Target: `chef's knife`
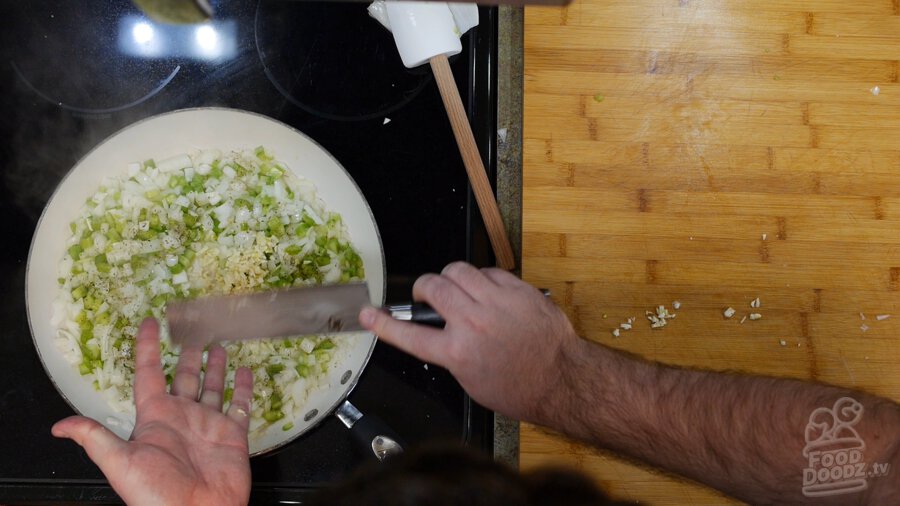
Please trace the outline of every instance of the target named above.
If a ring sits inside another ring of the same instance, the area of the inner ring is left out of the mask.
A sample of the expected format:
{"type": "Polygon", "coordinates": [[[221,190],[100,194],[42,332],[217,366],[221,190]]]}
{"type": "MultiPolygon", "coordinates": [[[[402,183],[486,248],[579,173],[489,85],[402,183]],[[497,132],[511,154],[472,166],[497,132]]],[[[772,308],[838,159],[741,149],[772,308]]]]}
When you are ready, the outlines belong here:
{"type": "MultiPolygon", "coordinates": [[[[333,285],[321,285],[239,295],[228,295],[173,301],[166,306],[166,319],[171,340],[176,344],[204,346],[212,342],[271,338],[304,335],[332,334],[364,330],[357,321],[360,308],[370,303],[368,286],[365,282],[333,285]]],[[[444,320],[431,308],[424,304],[389,305],[384,308],[396,319],[438,326],[444,326],[444,320]]]]}

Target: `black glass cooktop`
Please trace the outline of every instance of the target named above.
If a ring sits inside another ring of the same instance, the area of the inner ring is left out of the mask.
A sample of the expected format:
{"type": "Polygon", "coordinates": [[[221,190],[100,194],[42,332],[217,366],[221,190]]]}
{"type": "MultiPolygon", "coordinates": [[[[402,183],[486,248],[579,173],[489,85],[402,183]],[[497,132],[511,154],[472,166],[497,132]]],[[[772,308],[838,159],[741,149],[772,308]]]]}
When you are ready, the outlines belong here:
{"type": "MultiPolygon", "coordinates": [[[[73,412],[50,383],[34,350],[26,316],[24,280],[30,240],[43,207],[64,174],[95,145],[118,130],[148,116],[186,107],[223,106],[258,112],[294,126],[318,142],[338,159],[360,186],[374,213],[384,244],[388,278],[387,301],[408,300],[414,278],[460,258],[485,266],[493,259],[430,68],[404,69],[389,33],[367,15],[365,4],[262,0],[212,1],[217,14],[209,24],[174,27],[153,22],[124,0],[31,0],[0,5],[0,196],[0,276],[4,303],[0,307],[0,503],[102,503],[116,500],[99,471],[73,442],[52,439],[50,425],[73,412]]],[[[425,364],[380,343],[350,399],[363,411],[383,417],[412,445],[435,439],[461,441],[486,451],[492,446],[492,414],[474,404],[446,371],[425,364]]],[[[314,488],[336,481],[358,466],[364,459],[339,421],[333,418],[280,451],[252,459],[255,501],[299,501],[314,488]]],[[[464,52],[450,60],[489,171],[494,172],[496,10],[481,8],[481,24],[463,38],[464,52]]]]}

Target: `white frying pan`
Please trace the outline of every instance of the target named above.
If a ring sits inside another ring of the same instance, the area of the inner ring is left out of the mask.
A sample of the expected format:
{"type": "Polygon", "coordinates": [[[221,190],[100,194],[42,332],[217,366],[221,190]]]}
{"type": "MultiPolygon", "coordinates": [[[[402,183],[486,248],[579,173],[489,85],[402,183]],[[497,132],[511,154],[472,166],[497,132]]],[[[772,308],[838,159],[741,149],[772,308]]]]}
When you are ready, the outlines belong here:
{"type": "MultiPolygon", "coordinates": [[[[199,108],[166,113],[133,124],[113,135],[87,154],[63,179],[49,201],[38,224],[29,253],[26,278],[26,296],[28,317],[36,349],[53,384],[75,411],[98,421],[123,438],[128,438],[134,423],[133,417],[114,411],[86,379],[63,356],[55,345],[56,328],[51,324],[52,304],[58,293],[58,264],[64,254],[70,223],[84,203],[97,189],[104,177],[125,174],[128,164],[152,158],[159,160],[200,149],[218,149],[225,152],[262,146],[296,173],[314,183],[327,208],[341,215],[354,245],[363,260],[373,305],[380,306],[384,303],[385,267],[382,244],[374,218],[361,192],[344,168],[324,149],[302,133],[284,124],[257,114],[224,108],[199,108]]],[[[355,385],[371,354],[377,339],[370,333],[360,333],[342,339],[347,342],[346,353],[336,355],[328,376],[327,386],[311,393],[304,409],[291,430],[284,432],[278,423],[264,432],[252,435],[249,442],[251,455],[263,453],[283,445],[309,430],[337,409],[339,418],[350,427],[361,416],[345,399],[355,385]]],[[[372,430],[369,423],[359,422],[353,431],[372,430]]],[[[371,437],[384,434],[385,430],[375,430],[371,437]]]]}

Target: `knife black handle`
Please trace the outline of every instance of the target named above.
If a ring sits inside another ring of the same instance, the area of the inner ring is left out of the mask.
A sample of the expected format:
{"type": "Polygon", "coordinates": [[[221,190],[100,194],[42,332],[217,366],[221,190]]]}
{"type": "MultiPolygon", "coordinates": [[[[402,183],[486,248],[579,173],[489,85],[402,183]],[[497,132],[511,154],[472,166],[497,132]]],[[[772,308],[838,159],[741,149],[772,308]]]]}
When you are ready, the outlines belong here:
{"type": "MultiPolygon", "coordinates": [[[[393,305],[385,307],[394,319],[426,325],[439,328],[443,328],[446,324],[444,320],[432,307],[425,303],[410,303],[412,304],[393,305]]],[[[546,289],[541,289],[542,294],[546,297],[550,297],[550,291],[546,289]]]]}
{"type": "Polygon", "coordinates": [[[423,303],[411,303],[413,304],[393,305],[386,308],[394,319],[426,325],[438,328],[443,328],[446,323],[442,317],[431,307],[427,304],[423,303]]]}

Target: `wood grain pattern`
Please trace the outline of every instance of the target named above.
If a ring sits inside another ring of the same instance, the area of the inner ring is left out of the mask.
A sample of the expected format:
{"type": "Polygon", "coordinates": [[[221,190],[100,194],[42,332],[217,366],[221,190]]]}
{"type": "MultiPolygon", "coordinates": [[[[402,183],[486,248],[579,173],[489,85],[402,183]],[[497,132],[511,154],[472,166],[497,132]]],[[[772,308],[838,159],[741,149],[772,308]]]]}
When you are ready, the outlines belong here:
{"type": "MultiPolygon", "coordinates": [[[[900,3],[894,0],[855,2],[831,0],[576,0],[566,8],[526,8],[523,174],[523,278],[550,289],[583,337],[658,360],[680,365],[809,379],[850,386],[900,401],[900,337],[900,3]],[[661,331],[643,324],[615,339],[610,330],[629,317],[677,299],[682,305],[678,318],[661,331]],[[738,322],[756,296],[762,298],[761,321],[738,322]],[[737,318],[723,319],[724,307],[738,309],[737,318]],[[877,314],[894,314],[889,320],[875,321],[877,314]]],[[[582,468],[615,497],[660,505],[717,505],[734,503],[717,492],[636,466],[534,426],[522,426],[520,466],[527,470],[546,463],[582,468]]]]}

